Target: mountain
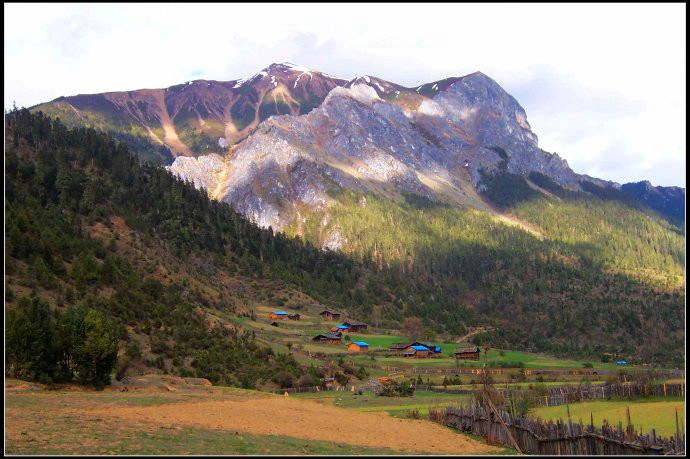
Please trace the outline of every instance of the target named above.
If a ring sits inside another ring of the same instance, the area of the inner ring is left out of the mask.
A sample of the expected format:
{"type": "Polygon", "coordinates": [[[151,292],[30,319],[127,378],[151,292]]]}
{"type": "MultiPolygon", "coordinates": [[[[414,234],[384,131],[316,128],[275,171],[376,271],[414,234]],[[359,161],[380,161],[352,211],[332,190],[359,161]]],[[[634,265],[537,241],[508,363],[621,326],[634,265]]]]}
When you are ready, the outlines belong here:
{"type": "MultiPolygon", "coordinates": [[[[91,189],[109,189],[103,200],[117,202],[115,216],[126,216],[128,224],[149,235],[162,253],[192,250],[196,259],[218,261],[219,271],[243,269],[245,276],[268,276],[325,305],[342,309],[365,321],[381,321],[397,329],[407,317],[419,317],[425,325],[446,336],[462,335],[469,327],[488,326],[495,331],[474,338],[494,346],[600,359],[611,353],[646,362],[682,362],[685,268],[684,189],[622,185],[573,172],[562,158],[542,150],[518,102],[485,74],[477,73],[409,88],[368,75],[348,81],[332,79],[333,87],[307,112],[269,116],[239,137],[224,151],[195,156],[177,156],[165,170],[150,164],[124,167],[107,163],[107,155],[124,155],[110,145],[97,158],[118,172],[111,185],[88,185],[89,167],[86,158],[73,167],[80,180],[57,180],[66,194],[72,182],[80,199],[91,189]],[[170,173],[190,183],[171,181],[170,173]]],[[[12,177],[38,192],[56,189],[55,166],[25,165],[40,174],[18,172],[12,177]]],[[[291,66],[273,66],[243,80],[233,81],[231,87],[273,86],[271,75],[278,67],[299,88],[306,76],[291,66]]],[[[62,124],[53,122],[49,128],[14,130],[18,139],[52,135],[44,142],[62,140],[62,124]]],[[[76,129],[78,139],[69,144],[78,158],[95,154],[89,136],[76,129]]]]}
{"type": "MultiPolygon", "coordinates": [[[[487,177],[505,173],[524,177],[533,172],[544,174],[566,189],[587,191],[593,187],[617,192],[620,185],[573,172],[563,158],[539,149],[537,136],[532,132],[523,107],[493,80],[480,72],[458,78],[451,78],[413,88],[407,88],[370,76],[358,77],[331,91],[320,106],[305,116],[274,116],[264,122],[229,154],[177,158],[169,170],[207,190],[213,198],[229,202],[261,225],[281,229],[300,218],[310,210],[325,208],[334,203],[326,191],[333,187],[375,192],[390,197],[408,193],[494,213],[493,203],[483,195],[487,185],[487,177]]],[[[653,207],[664,215],[673,207],[677,223],[678,209],[684,208],[684,190],[675,187],[667,205],[653,207]]]]}
{"type": "MultiPolygon", "coordinates": [[[[565,189],[544,175],[530,174],[529,179],[549,194],[536,191],[524,181],[517,183],[516,193],[529,198],[503,207],[531,228],[531,232],[497,221],[492,215],[405,193],[401,202],[376,193],[342,189],[330,192],[337,205],[305,216],[301,238],[291,238],[297,227],[286,227],[287,234],[260,228],[232,209],[157,166],[137,161],[123,144],[90,129],[66,129],[60,122],[24,111],[9,113],[6,120],[6,306],[13,310],[30,296],[58,310],[79,304],[98,310],[116,324],[117,333],[137,365],[157,366],[177,374],[248,386],[272,375],[270,368],[282,365],[299,375],[291,360],[266,354],[222,317],[246,318],[257,304],[296,308],[305,303],[336,307],[361,320],[401,329],[405,317],[415,317],[446,338],[463,334],[471,327],[488,326],[496,330],[472,338],[495,347],[546,352],[564,356],[605,359],[612,353],[640,363],[674,364],[683,363],[684,309],[684,234],[658,216],[629,207],[624,203],[565,189]],[[343,243],[343,252],[318,250],[312,243],[343,243]]],[[[489,195],[504,177],[489,183],[489,195]]]]}
{"type": "Polygon", "coordinates": [[[32,107],[32,111],[42,111],[48,115],[60,118],[68,127],[86,126],[100,129],[129,144],[132,149],[143,157],[169,163],[177,156],[190,156],[213,152],[223,152],[230,146],[245,138],[259,123],[272,115],[281,114],[305,114],[321,103],[331,89],[347,82],[325,74],[288,63],[272,65],[248,77],[227,82],[207,80],[196,80],[162,89],[143,89],[132,91],[63,97],[32,107]]]}
{"type": "MultiPolygon", "coordinates": [[[[349,81],[290,63],[273,64],[250,76],[228,82],[197,80],[167,88],[64,97],[31,108],[61,119],[68,126],[89,126],[98,128],[123,141],[142,158],[170,165],[173,172],[208,190],[213,198],[227,201],[262,225],[282,229],[309,211],[332,203],[324,191],[333,186],[372,191],[398,197],[406,192],[495,213],[494,203],[485,198],[485,177],[505,172],[526,177],[531,172],[543,173],[568,189],[591,191],[602,187],[609,194],[622,190],[619,184],[574,173],[563,158],[541,150],[521,105],[492,79],[480,72],[408,88],[371,76],[362,76],[349,81]]],[[[684,220],[684,190],[676,187],[665,189],[655,188],[654,195],[626,192],[618,194],[655,210],[679,223],[684,220]]]]}

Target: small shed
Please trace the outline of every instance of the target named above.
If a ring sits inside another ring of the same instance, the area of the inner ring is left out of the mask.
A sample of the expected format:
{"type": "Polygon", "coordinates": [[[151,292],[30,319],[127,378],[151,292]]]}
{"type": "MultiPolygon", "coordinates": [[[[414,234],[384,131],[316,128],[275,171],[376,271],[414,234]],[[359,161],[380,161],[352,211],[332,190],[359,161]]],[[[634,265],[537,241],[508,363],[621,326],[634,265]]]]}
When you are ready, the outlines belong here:
{"type": "Polygon", "coordinates": [[[475,347],[455,349],[454,351],[454,355],[456,359],[469,360],[480,360],[480,352],[479,347],[475,346],[475,347]]]}
{"type": "Polygon", "coordinates": [[[323,319],[327,320],[331,320],[335,321],[336,320],[340,320],[341,313],[340,315],[340,313],[329,308],[326,308],[321,312],[319,314],[323,319]]]}
{"type": "Polygon", "coordinates": [[[293,320],[300,320],[301,317],[299,313],[295,313],[293,314],[288,314],[288,319],[293,320]]]}
{"type": "Polygon", "coordinates": [[[407,348],[403,351],[402,355],[406,357],[423,358],[428,357],[431,353],[430,349],[424,346],[418,345],[412,345],[407,348]]]}
{"type": "Polygon", "coordinates": [[[367,352],[369,348],[369,345],[365,342],[359,341],[356,341],[352,342],[347,345],[348,351],[355,352],[367,352]]]}
{"type": "Polygon", "coordinates": [[[272,311],[269,313],[269,317],[272,319],[284,319],[288,317],[288,313],[283,311],[272,311]]]}
{"type": "Polygon", "coordinates": [[[332,387],[335,383],[335,378],[331,377],[329,378],[321,378],[321,381],[325,387],[332,387]]]}
{"type": "Polygon", "coordinates": [[[274,321],[275,322],[273,322],[269,325],[277,327],[280,325],[278,323],[274,321]]]}
{"type": "Polygon", "coordinates": [[[341,338],[342,334],[337,332],[328,332],[326,333],[320,334],[314,337],[312,341],[317,341],[321,343],[332,344],[341,344],[341,338]]]}
{"type": "Polygon", "coordinates": [[[628,364],[626,360],[619,360],[615,362],[616,364],[617,365],[624,366],[628,364]]]}
{"type": "Polygon", "coordinates": [[[348,320],[343,322],[343,325],[348,326],[350,330],[350,331],[355,332],[366,330],[368,326],[369,325],[365,323],[352,320],[348,320]]]}
{"type": "Polygon", "coordinates": [[[332,327],[331,328],[330,330],[334,332],[339,332],[346,333],[349,331],[349,327],[345,325],[336,325],[332,327]]]}

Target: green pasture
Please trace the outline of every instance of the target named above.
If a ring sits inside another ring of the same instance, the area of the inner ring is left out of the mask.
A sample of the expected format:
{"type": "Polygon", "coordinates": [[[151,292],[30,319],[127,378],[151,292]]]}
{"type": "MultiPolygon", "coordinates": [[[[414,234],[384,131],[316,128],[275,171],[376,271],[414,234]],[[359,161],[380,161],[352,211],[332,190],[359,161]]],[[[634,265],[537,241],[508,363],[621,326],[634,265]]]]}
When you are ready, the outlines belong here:
{"type": "Polygon", "coordinates": [[[345,391],[341,392],[328,391],[312,393],[304,393],[292,394],[291,397],[313,400],[323,403],[327,403],[336,406],[354,409],[358,411],[371,412],[386,412],[395,416],[404,416],[409,410],[419,410],[420,415],[426,416],[430,408],[443,408],[449,406],[458,406],[468,401],[472,395],[460,394],[450,394],[420,390],[414,392],[413,397],[389,397],[377,396],[372,392],[368,391],[360,395],[345,391]]]}
{"type": "MultiPolygon", "coordinates": [[[[631,401],[624,400],[608,401],[592,401],[570,404],[569,408],[572,421],[577,422],[590,423],[590,412],[596,425],[600,426],[605,419],[611,424],[617,425],[620,420],[624,426],[627,424],[626,407],[630,407],[631,421],[637,430],[641,427],[645,433],[655,427],[657,435],[671,436],[675,434],[675,415],[677,409],[679,420],[685,425],[685,402],[679,398],[671,399],[653,398],[631,401]]],[[[544,419],[567,419],[566,405],[560,405],[551,407],[535,408],[529,412],[532,416],[544,419]]]]}

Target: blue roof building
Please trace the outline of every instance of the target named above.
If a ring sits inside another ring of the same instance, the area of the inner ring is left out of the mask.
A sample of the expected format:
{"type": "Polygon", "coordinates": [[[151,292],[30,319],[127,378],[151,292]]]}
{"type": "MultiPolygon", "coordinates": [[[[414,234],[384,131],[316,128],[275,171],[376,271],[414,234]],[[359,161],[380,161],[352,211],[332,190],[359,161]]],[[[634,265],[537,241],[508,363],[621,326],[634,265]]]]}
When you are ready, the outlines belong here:
{"type": "Polygon", "coordinates": [[[419,345],[413,345],[412,348],[418,351],[429,351],[429,349],[427,347],[419,345]]]}
{"type": "Polygon", "coordinates": [[[368,347],[369,345],[367,343],[359,341],[357,341],[353,342],[353,343],[358,345],[362,347],[368,347]]]}

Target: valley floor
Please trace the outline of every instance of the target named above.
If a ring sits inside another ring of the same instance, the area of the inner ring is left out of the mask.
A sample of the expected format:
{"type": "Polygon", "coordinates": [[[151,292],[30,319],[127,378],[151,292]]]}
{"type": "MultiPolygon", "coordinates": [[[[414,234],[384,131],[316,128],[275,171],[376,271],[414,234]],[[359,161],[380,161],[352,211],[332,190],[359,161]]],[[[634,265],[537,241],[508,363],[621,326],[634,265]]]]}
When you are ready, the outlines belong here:
{"type": "Polygon", "coordinates": [[[390,416],[384,412],[365,412],[289,397],[222,387],[194,386],[143,389],[119,392],[115,386],[99,392],[70,387],[47,391],[30,384],[15,382],[5,387],[5,453],[12,454],[461,454],[492,454],[501,450],[426,420],[402,419],[390,416]]]}

